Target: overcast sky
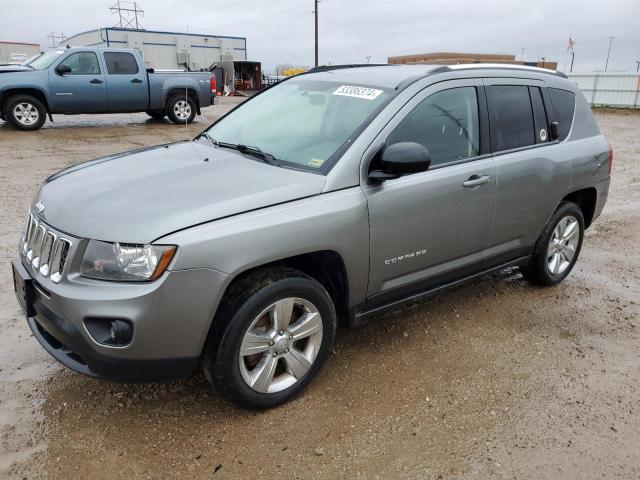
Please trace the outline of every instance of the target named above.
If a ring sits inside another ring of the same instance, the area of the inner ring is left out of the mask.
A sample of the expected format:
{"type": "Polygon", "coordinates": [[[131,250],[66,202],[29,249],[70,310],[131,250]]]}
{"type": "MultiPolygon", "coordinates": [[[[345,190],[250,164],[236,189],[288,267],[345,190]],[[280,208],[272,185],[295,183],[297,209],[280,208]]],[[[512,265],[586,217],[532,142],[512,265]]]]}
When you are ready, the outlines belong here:
{"type": "MultiPolygon", "coordinates": [[[[636,71],[636,60],[640,60],[640,0],[540,0],[536,1],[508,0],[480,1],[474,0],[323,0],[320,4],[320,63],[364,63],[369,55],[371,63],[385,63],[388,56],[443,51],[516,54],[519,60],[524,47],[524,59],[532,61],[542,57],[558,61],[561,71],[564,67],[569,34],[575,42],[575,71],[603,70],[610,36],[614,36],[609,71],[636,71]]],[[[138,4],[145,10],[142,26],[148,29],[183,31],[198,33],[243,36],[247,38],[248,59],[262,62],[268,72],[277,64],[313,65],[313,0],[141,0],[138,4]]],[[[108,10],[117,0],[0,0],[0,40],[30,41],[48,46],[46,35],[53,31],[63,32],[68,36],[82,31],[115,25],[118,19],[108,10]]]]}

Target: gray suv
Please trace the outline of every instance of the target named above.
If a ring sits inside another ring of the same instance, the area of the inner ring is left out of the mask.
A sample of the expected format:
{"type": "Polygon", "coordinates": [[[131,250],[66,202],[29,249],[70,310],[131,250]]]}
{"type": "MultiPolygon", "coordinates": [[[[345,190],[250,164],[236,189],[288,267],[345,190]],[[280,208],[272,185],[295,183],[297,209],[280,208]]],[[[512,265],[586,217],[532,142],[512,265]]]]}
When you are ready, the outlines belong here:
{"type": "Polygon", "coordinates": [[[13,269],[17,295],[35,337],[60,363],[82,374],[122,381],[160,380],[191,375],[201,367],[210,381],[229,399],[247,408],[268,408],[289,400],[311,381],[331,352],[338,322],[350,328],[364,322],[369,316],[408,301],[415,301],[487,272],[517,265],[525,278],[539,285],[555,285],[570,273],[580,253],[584,232],[603,209],[609,189],[612,153],[579,89],[562,74],[542,69],[497,65],[442,66],[404,65],[322,67],[283,81],[240,105],[193,140],[137,150],[72,166],[46,179],[33,201],[13,269]]]}

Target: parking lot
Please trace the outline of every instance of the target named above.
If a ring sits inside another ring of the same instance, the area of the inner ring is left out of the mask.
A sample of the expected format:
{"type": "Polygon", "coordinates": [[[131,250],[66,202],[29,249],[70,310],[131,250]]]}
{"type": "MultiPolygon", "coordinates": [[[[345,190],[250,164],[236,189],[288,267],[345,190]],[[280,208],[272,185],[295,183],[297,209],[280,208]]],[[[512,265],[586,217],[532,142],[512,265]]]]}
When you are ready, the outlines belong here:
{"type": "Polygon", "coordinates": [[[225,98],[187,128],[148,119],[145,114],[60,117],[37,132],[19,132],[0,124],[0,478],[86,479],[91,478],[171,479],[178,478],[404,478],[409,479],[506,478],[564,479],[640,477],[640,133],[640,113],[598,111],[597,120],[615,149],[612,190],[604,213],[587,232],[580,260],[567,280],[555,288],[533,288],[513,269],[471,283],[426,302],[389,313],[354,331],[339,331],[334,353],[316,380],[299,398],[277,409],[261,413],[240,410],[221,399],[202,377],[164,384],[122,385],[86,378],[60,367],[32,338],[14,296],[9,263],[15,252],[30,198],[47,176],[66,166],[98,156],[192,137],[241,99],[225,98]]]}

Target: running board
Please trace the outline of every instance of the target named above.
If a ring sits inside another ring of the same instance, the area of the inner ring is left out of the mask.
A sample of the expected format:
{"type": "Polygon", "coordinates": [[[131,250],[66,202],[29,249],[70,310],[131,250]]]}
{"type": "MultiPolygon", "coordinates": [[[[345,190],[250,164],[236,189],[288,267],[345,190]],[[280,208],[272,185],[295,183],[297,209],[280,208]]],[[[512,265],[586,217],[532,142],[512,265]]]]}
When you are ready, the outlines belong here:
{"type": "Polygon", "coordinates": [[[420,301],[445,291],[459,286],[471,280],[505,269],[525,264],[529,260],[529,256],[524,256],[519,258],[463,277],[459,279],[441,284],[418,293],[412,294],[407,296],[369,309],[367,309],[364,303],[349,309],[348,328],[354,328],[367,323],[370,316],[381,314],[387,311],[408,303],[420,301]]]}

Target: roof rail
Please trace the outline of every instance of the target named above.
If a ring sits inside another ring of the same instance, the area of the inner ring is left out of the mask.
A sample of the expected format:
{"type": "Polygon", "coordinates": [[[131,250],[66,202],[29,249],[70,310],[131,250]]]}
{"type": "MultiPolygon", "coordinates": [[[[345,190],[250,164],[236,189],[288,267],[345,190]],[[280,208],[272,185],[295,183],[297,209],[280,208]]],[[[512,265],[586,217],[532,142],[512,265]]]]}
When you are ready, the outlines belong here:
{"type": "Polygon", "coordinates": [[[466,64],[446,65],[430,73],[438,73],[442,72],[446,69],[455,71],[456,70],[479,69],[485,68],[494,69],[521,70],[548,74],[562,77],[563,78],[568,78],[565,74],[559,71],[545,68],[514,64],[488,63],[475,63],[471,64],[466,64]]]}
{"type": "Polygon", "coordinates": [[[389,64],[343,64],[341,65],[323,65],[311,68],[304,73],[309,73],[329,71],[334,70],[365,67],[370,67],[389,66],[389,64]]]}

